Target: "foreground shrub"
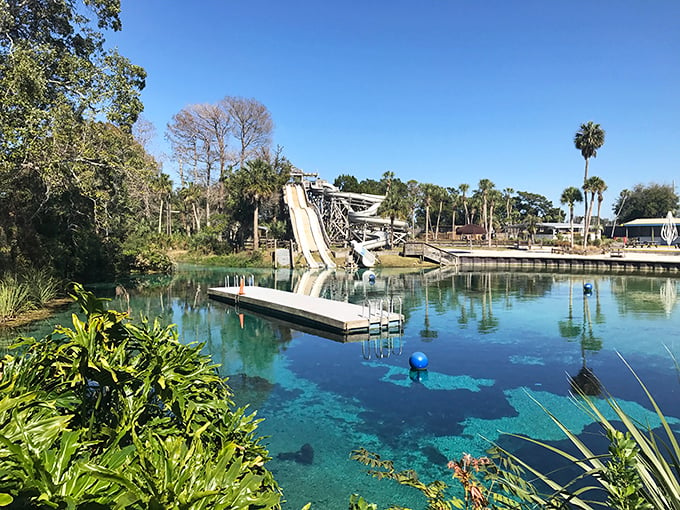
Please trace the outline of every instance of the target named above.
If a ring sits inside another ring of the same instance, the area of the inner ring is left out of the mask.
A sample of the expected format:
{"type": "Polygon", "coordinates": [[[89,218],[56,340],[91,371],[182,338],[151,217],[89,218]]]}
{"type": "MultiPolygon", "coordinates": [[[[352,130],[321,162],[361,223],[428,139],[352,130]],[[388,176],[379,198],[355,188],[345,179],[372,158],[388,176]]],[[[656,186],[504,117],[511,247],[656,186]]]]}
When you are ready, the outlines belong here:
{"type": "Polygon", "coordinates": [[[270,472],[263,466],[270,457],[255,433],[258,421],[241,409],[234,409],[231,392],[208,357],[201,355],[201,345],[186,346],[179,343],[175,329],[144,321],[139,324],[128,323],[126,314],[106,309],[105,302],[75,285],[73,295],[85,314],[85,321],[73,315],[72,327],[57,327],[52,334],[41,340],[29,338],[19,342],[0,364],[0,504],[9,508],[270,509],[279,509],[280,491],[270,472]]]}

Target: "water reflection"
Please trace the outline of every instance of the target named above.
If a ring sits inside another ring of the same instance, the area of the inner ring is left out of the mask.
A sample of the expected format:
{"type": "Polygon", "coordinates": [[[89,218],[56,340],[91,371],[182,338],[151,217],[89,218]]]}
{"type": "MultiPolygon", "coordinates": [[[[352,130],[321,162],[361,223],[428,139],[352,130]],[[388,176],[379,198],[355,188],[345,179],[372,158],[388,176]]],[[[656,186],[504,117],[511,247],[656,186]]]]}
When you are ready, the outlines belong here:
{"type": "MultiPolygon", "coordinates": [[[[95,287],[98,295],[112,298],[111,306],[125,311],[128,299],[115,293],[116,284],[126,288],[133,317],[145,316],[176,324],[182,342],[203,342],[234,391],[237,405],[250,404],[263,420],[260,430],[273,457],[272,465],[290,503],[286,508],[301,508],[308,500],[323,509],[345,508],[350,487],[366,488],[386,508],[395,490],[393,485],[370,482],[361,468],[346,460],[350,449],[365,445],[397,460],[400,466],[416,467],[426,481],[441,477],[446,459],[466,453],[482,454],[487,445],[478,435],[498,439],[498,430],[533,434],[536,438],[557,441],[562,437],[527,395],[527,391],[570,423],[578,433],[591,424],[574,411],[568,392],[576,388],[593,395],[603,387],[629,402],[641,396],[622,369],[616,353],[621,352],[646,382],[658,389],[659,404],[677,416],[677,377],[665,347],[677,355],[673,334],[680,325],[676,308],[677,280],[672,278],[508,272],[456,273],[446,269],[428,271],[376,270],[373,282],[367,271],[336,271],[247,270],[187,266],[170,277],[146,277],[95,287]],[[251,273],[257,285],[292,291],[306,290],[322,297],[361,304],[366,299],[402,298],[405,323],[403,335],[366,336],[355,343],[331,341],[316,332],[208,300],[206,289],[251,273]],[[431,361],[428,372],[419,376],[409,372],[408,354],[422,349],[431,361]],[[315,449],[312,464],[289,462],[286,454],[300,452],[306,443],[315,449]],[[583,296],[583,283],[593,283],[593,294],[583,296]]],[[[20,332],[37,336],[48,334],[53,323],[69,324],[72,309],[46,323],[20,332]]],[[[403,500],[415,509],[423,503],[403,500]]]]}

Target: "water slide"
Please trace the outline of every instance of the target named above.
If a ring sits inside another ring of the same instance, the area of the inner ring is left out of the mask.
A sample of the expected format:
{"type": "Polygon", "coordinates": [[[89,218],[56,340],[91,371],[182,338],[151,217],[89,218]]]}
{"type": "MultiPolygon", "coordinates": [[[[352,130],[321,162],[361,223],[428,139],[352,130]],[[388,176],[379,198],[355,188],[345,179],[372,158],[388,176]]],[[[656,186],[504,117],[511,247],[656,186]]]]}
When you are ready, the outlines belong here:
{"type": "Polygon", "coordinates": [[[284,197],[289,209],[290,216],[296,241],[302,252],[309,267],[313,269],[325,266],[331,268],[336,267],[324,238],[319,218],[314,209],[308,204],[305,192],[302,186],[297,184],[289,184],[285,186],[284,197]],[[314,253],[318,253],[323,263],[314,258],[314,253]]]}

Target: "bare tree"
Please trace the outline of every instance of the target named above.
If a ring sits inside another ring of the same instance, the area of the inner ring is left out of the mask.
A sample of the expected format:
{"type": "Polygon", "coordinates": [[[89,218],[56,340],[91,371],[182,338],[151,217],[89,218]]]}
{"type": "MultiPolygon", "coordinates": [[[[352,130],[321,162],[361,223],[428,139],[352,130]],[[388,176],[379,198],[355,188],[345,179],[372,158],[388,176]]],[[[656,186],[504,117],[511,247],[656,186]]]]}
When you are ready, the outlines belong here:
{"type": "Polygon", "coordinates": [[[227,111],[231,121],[231,131],[239,146],[238,163],[240,168],[244,166],[244,161],[268,151],[271,144],[271,137],[273,130],[273,123],[270,112],[263,104],[252,98],[233,97],[227,96],[219,103],[227,111]]]}

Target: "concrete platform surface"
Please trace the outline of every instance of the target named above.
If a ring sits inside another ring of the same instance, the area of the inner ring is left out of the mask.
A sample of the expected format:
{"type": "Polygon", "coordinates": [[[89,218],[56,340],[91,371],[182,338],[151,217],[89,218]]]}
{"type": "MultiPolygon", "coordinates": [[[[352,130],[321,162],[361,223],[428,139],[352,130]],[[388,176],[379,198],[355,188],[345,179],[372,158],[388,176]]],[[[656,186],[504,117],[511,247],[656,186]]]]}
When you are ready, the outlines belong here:
{"type": "Polygon", "coordinates": [[[404,318],[396,313],[389,313],[385,310],[381,315],[374,304],[370,319],[368,315],[368,308],[364,306],[345,302],[336,301],[257,286],[244,286],[244,294],[239,294],[239,287],[217,287],[208,289],[208,294],[210,298],[243,308],[248,309],[304,325],[343,333],[366,332],[375,327],[386,329],[393,325],[400,325],[404,318]]]}

